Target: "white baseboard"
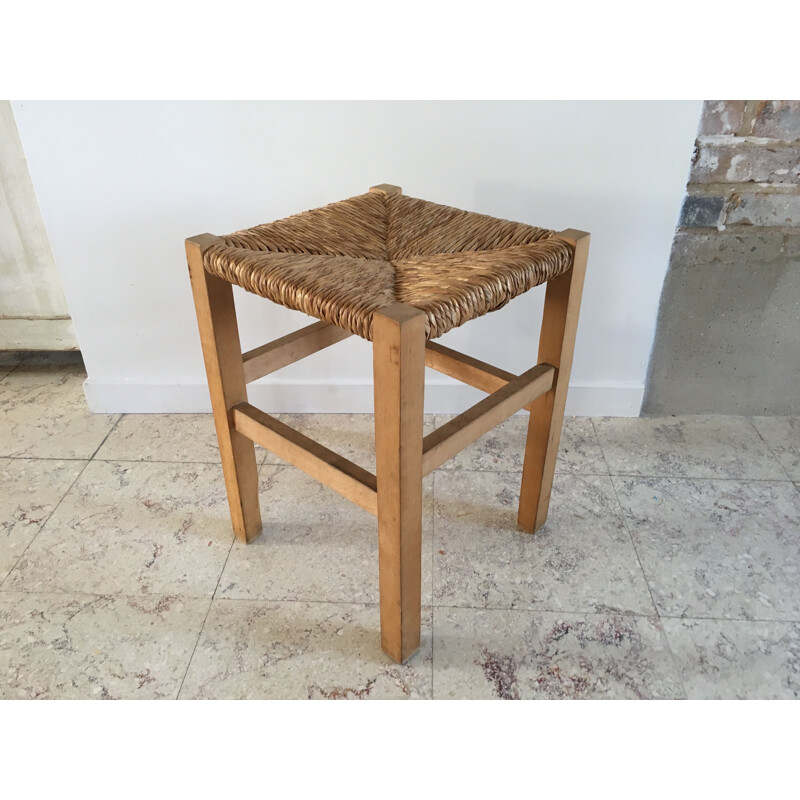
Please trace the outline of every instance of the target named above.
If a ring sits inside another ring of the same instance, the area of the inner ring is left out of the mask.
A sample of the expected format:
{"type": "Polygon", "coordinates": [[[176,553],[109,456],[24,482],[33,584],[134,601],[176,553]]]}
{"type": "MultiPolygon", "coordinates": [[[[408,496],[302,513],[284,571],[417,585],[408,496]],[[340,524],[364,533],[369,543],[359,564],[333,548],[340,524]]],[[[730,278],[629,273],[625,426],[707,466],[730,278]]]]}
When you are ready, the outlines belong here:
{"type": "MultiPolygon", "coordinates": [[[[268,413],[371,413],[373,409],[373,386],[366,382],[311,382],[278,380],[268,383],[257,382],[249,386],[250,402],[268,413]]],[[[162,384],[129,382],[111,383],[88,379],[84,385],[89,407],[93,413],[194,413],[211,412],[206,383],[162,384]]],[[[644,392],[643,384],[607,383],[570,385],[565,413],[570,416],[609,416],[630,417],[639,415],[644,392]]],[[[440,380],[426,382],[425,409],[427,413],[459,413],[485,396],[482,392],[456,382],[444,382],[440,380]]]]}

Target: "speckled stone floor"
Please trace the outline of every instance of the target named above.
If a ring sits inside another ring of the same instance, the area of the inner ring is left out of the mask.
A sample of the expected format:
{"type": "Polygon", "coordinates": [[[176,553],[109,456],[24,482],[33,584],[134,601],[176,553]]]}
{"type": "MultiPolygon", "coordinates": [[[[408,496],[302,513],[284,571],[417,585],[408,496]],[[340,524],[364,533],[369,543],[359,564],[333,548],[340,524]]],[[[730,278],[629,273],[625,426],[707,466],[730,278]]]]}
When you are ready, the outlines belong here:
{"type": "MultiPolygon", "coordinates": [[[[90,415],[83,400],[81,363],[0,359],[0,698],[794,698],[800,696],[800,418],[693,417],[660,419],[566,419],[549,521],[536,536],[521,534],[515,523],[526,418],[514,417],[424,480],[423,635],[420,650],[402,667],[389,661],[379,649],[376,521],[373,517],[259,448],[264,534],[247,548],[233,539],[210,415],[90,415]]],[[[367,415],[283,415],[284,420],[368,468],[372,467],[372,418],[367,415]]],[[[429,429],[446,419],[428,417],[429,429]]]]}

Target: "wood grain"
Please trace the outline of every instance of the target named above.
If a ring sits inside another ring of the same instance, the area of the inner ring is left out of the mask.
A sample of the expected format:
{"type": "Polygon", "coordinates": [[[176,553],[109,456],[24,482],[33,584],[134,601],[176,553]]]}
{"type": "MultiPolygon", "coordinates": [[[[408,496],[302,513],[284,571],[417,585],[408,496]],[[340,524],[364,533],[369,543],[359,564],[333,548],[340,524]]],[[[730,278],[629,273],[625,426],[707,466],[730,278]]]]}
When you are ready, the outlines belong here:
{"type": "Polygon", "coordinates": [[[518,523],[522,530],[532,533],[544,524],[547,517],[560,438],[578,323],[581,299],[589,248],[590,234],[570,228],[556,235],[574,247],[573,265],[568,271],[549,281],[547,285],[538,356],[538,361],[552,364],[557,370],[552,389],[533,403],[528,427],[519,504],[518,523]]]}
{"type": "Polygon", "coordinates": [[[332,345],[353,335],[349,332],[332,325],[321,321],[310,325],[244,353],[242,357],[245,381],[249,383],[332,345]]]}
{"type": "Polygon", "coordinates": [[[375,401],[375,436],[377,471],[381,638],[383,650],[396,662],[402,662],[420,646],[421,583],[422,481],[422,448],[426,315],[401,303],[382,309],[374,318],[373,362],[375,401]]]}
{"type": "Polygon", "coordinates": [[[234,532],[241,541],[250,542],[260,535],[262,528],[258,491],[258,471],[253,441],[234,429],[230,410],[237,404],[248,401],[242,362],[241,348],[231,284],[205,271],[203,264],[203,250],[218,240],[210,234],[203,234],[186,240],[186,252],[214,419],[234,532]]]}
{"type": "MultiPolygon", "coordinates": [[[[436,342],[428,341],[426,345],[426,366],[488,393],[492,393],[519,376],[446,347],[436,342]]],[[[524,410],[530,410],[530,406],[526,405],[524,410]]]]}
{"type": "Polygon", "coordinates": [[[233,418],[235,429],[249,438],[331,488],[374,515],[377,514],[377,484],[375,475],[262,411],[247,403],[242,403],[233,408],[233,418]]]}
{"type": "Polygon", "coordinates": [[[454,456],[460,451],[536,398],[549,390],[553,382],[555,369],[547,364],[540,364],[527,371],[426,436],[423,442],[423,474],[427,474],[454,456]]]}

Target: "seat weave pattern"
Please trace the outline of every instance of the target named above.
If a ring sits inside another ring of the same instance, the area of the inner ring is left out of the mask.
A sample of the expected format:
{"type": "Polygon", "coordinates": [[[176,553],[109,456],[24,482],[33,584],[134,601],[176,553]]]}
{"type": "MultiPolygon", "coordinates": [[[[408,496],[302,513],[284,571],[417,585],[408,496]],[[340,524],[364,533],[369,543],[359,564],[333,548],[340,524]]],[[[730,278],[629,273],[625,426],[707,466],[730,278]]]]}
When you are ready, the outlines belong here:
{"type": "Polygon", "coordinates": [[[399,194],[369,193],[224,236],[203,252],[205,270],[246,290],[335,325],[371,341],[373,313],[398,301],[422,310],[427,315],[427,336],[430,340],[474,318],[503,307],[514,297],[567,271],[572,263],[572,247],[548,230],[466,211],[399,194]]]}

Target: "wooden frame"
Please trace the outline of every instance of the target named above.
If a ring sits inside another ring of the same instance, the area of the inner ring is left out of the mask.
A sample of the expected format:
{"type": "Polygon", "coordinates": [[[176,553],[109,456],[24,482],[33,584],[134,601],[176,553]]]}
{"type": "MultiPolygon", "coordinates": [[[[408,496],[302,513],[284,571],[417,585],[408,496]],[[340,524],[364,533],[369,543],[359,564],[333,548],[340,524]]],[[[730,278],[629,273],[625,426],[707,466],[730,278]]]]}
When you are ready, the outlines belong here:
{"type": "Polygon", "coordinates": [[[539,346],[538,361],[552,364],[556,371],[554,382],[550,390],[539,397],[531,407],[523,466],[518,517],[518,524],[522,530],[532,533],[544,524],[547,517],[568,389],[590,238],[590,234],[569,228],[558,236],[574,246],[574,257],[571,269],[547,283],[539,346]]]}
{"type": "Polygon", "coordinates": [[[299,468],[371,513],[377,516],[377,485],[376,476],[306,436],[247,403],[240,403],[233,407],[233,423],[235,429],[263,447],[299,468]]]}
{"type": "Polygon", "coordinates": [[[249,383],[353,335],[328,323],[320,321],[242,354],[245,383],[249,383]]]}
{"type": "MultiPolygon", "coordinates": [[[[371,473],[247,403],[246,384],[346,338],[352,334],[321,321],[247,352],[241,352],[231,284],[204,271],[202,254],[217,238],[207,233],[187,240],[186,251],[234,532],[239,539],[249,543],[261,533],[255,441],[378,517],[381,637],[383,650],[400,663],[417,650],[420,640],[421,580],[422,477],[523,407],[530,412],[519,506],[519,526],[531,533],[546,521],[570,372],[590,235],[570,229],[558,235],[574,247],[572,269],[547,284],[537,366],[518,376],[425,339],[425,314],[401,302],[380,310],[373,318],[376,475],[371,473]],[[422,439],[425,365],[488,393],[487,397],[422,439]]],[[[369,190],[397,194],[401,189],[384,183],[369,190]]]]}
{"type": "Polygon", "coordinates": [[[201,253],[217,239],[208,233],[186,240],[186,251],[219,448],[234,532],[241,541],[250,542],[260,534],[262,526],[258,492],[258,473],[254,442],[233,427],[232,407],[247,400],[240,343],[231,284],[205,271],[201,253]]]}
{"type": "Polygon", "coordinates": [[[416,309],[397,303],[377,313],[373,320],[373,352],[376,466],[377,470],[381,643],[385,652],[397,662],[402,662],[418,648],[420,640],[423,443],[423,409],[425,354],[425,315],[416,309]]]}
{"type": "Polygon", "coordinates": [[[426,436],[423,442],[423,473],[427,474],[456,455],[467,446],[525,406],[534,399],[549,391],[553,383],[555,369],[547,364],[540,364],[512,380],[461,414],[426,436]]]}

